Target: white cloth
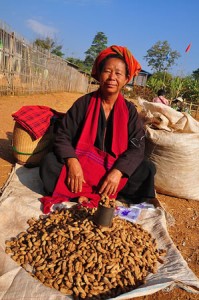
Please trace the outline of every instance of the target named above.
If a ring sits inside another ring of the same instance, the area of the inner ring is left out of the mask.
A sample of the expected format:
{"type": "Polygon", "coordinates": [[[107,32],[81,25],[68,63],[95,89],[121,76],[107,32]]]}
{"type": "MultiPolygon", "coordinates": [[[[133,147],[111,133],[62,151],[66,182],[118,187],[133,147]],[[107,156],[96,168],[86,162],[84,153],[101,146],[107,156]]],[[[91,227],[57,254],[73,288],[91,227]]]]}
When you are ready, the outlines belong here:
{"type": "MultiPolygon", "coordinates": [[[[23,300],[61,300],[72,299],[71,297],[63,295],[57,290],[46,287],[39,281],[33,278],[21,267],[15,263],[5,251],[5,241],[15,236],[22,231],[25,231],[28,227],[27,220],[33,217],[37,218],[42,214],[41,209],[40,199],[43,191],[41,182],[39,176],[38,168],[28,169],[22,166],[16,165],[6,185],[0,200],[0,257],[0,300],[14,300],[18,299],[23,300]]],[[[168,287],[178,286],[192,292],[199,293],[196,289],[199,289],[199,280],[189,268],[186,262],[176,248],[168,234],[166,227],[165,212],[160,208],[155,209],[144,209],[140,215],[139,222],[145,230],[148,230],[157,241],[160,248],[167,249],[168,252],[163,265],[160,265],[158,272],[155,274],[150,274],[147,279],[147,283],[132,291],[117,297],[114,299],[129,299],[140,296],[151,294],[168,287]]]]}

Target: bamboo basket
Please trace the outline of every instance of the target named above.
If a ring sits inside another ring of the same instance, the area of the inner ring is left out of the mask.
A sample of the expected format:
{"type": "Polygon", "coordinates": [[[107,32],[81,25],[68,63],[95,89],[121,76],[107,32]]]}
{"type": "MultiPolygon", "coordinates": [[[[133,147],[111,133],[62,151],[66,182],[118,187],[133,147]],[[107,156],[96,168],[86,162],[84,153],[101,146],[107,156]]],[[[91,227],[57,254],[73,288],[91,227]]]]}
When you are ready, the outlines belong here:
{"type": "Polygon", "coordinates": [[[40,162],[43,157],[51,150],[53,139],[53,126],[50,126],[48,131],[40,138],[35,140],[19,123],[15,122],[13,133],[12,145],[14,158],[17,163],[23,165],[27,167],[36,167],[40,165],[40,162]]]}

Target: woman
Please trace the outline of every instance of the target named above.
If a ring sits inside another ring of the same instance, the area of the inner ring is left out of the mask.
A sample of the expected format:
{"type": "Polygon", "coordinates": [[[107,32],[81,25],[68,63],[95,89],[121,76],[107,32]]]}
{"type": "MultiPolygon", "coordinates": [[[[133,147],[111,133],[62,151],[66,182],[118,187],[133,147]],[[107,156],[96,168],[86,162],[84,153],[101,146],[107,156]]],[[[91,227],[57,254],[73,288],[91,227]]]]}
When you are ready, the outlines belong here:
{"type": "Polygon", "coordinates": [[[151,198],[155,197],[154,186],[154,179],[155,169],[153,163],[144,160],[144,152],[145,144],[143,127],[134,104],[124,99],[121,93],[122,88],[142,69],[139,64],[126,47],[116,46],[111,46],[100,53],[94,63],[92,71],[92,76],[99,81],[100,86],[97,91],[87,94],[76,101],[63,118],[62,123],[57,132],[54,145],[54,152],[47,155],[42,164],[40,170],[40,175],[47,193],[52,194],[52,197],[45,197],[41,200],[44,205],[44,212],[48,212],[52,204],[73,199],[78,199],[78,202],[89,207],[96,207],[103,193],[111,198],[124,198],[133,203],[140,202],[147,198],[151,198]]]}
{"type": "Polygon", "coordinates": [[[164,89],[160,89],[159,91],[158,89],[157,97],[155,97],[152,101],[152,102],[157,103],[159,103],[169,106],[169,100],[165,98],[166,93],[164,89]]]}

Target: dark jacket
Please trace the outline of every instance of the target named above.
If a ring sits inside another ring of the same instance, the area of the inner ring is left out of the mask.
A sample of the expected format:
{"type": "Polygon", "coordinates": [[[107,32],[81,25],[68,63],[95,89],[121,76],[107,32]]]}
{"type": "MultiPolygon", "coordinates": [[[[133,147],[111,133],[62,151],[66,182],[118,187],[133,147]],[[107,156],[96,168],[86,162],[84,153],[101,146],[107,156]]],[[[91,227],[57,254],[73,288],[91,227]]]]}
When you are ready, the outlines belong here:
{"type": "MultiPolygon", "coordinates": [[[[57,131],[54,144],[54,151],[59,160],[71,157],[76,157],[75,148],[83,127],[85,116],[92,94],[91,92],[79,98],[66,113],[57,131]]],[[[116,161],[113,167],[121,171],[125,176],[131,176],[132,174],[144,159],[145,142],[143,126],[140,118],[134,104],[132,102],[125,100],[127,107],[129,111],[128,134],[129,137],[128,148],[116,161]]],[[[112,131],[113,109],[108,118],[107,121],[102,107],[101,105],[101,109],[98,124],[98,130],[95,145],[98,148],[113,155],[111,151],[112,131]]]]}

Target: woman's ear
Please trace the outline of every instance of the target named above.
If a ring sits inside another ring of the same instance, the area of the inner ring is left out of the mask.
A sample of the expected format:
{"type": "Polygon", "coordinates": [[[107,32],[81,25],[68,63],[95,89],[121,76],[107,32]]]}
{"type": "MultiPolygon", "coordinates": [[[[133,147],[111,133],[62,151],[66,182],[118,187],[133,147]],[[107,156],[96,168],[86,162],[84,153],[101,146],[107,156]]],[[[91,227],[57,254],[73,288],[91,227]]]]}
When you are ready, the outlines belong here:
{"type": "Polygon", "coordinates": [[[130,77],[131,76],[127,75],[126,80],[124,86],[129,82],[130,77]]]}

